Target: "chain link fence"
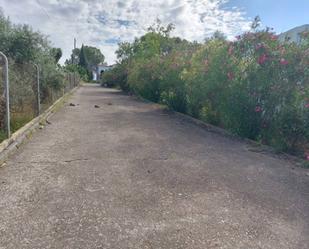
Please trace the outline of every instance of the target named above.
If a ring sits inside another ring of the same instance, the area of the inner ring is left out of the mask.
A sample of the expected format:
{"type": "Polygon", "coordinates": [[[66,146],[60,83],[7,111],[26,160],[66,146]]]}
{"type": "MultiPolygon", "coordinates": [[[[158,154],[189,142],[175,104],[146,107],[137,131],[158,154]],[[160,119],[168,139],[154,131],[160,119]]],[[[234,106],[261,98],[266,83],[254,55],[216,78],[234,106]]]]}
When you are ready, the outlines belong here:
{"type": "MultiPolygon", "coordinates": [[[[13,133],[37,116],[46,110],[60,98],[80,84],[80,80],[77,74],[63,72],[59,67],[59,73],[55,76],[51,77],[46,69],[40,67],[39,65],[28,63],[19,64],[9,59],[8,67],[9,69],[9,107],[10,125],[9,130],[13,133]]],[[[7,117],[6,106],[5,81],[5,60],[0,57],[0,142],[8,137],[6,118],[7,117]]]]}

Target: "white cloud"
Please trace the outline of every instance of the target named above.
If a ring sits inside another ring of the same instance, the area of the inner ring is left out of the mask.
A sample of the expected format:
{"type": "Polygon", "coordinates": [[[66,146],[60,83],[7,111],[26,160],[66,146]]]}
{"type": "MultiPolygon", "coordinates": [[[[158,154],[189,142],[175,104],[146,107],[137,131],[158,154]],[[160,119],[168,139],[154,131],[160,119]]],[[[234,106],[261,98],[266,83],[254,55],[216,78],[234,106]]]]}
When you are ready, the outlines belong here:
{"type": "Polygon", "coordinates": [[[249,26],[249,22],[244,13],[237,7],[226,9],[223,5],[229,1],[227,0],[117,0],[26,0],[0,0],[0,5],[3,9],[5,14],[10,16],[11,20],[14,22],[30,24],[34,29],[39,30],[49,36],[54,46],[61,47],[64,53],[64,57],[68,58],[71,52],[73,45],[73,38],[77,37],[79,47],[82,43],[99,47],[106,57],[108,63],[113,63],[115,59],[114,52],[118,46],[111,41],[132,41],[134,37],[142,35],[151,24],[158,18],[165,24],[172,23],[176,25],[175,35],[191,40],[202,40],[218,29],[223,32],[230,38],[242,31],[247,30],[249,26]]]}

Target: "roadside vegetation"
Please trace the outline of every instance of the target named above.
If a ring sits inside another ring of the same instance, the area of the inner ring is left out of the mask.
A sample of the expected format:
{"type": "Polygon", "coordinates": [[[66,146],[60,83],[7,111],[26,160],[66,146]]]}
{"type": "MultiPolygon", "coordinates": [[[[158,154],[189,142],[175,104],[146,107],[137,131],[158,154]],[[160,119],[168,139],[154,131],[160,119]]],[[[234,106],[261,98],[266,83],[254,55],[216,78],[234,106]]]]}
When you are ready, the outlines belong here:
{"type": "Polygon", "coordinates": [[[286,41],[281,43],[271,29],[259,30],[259,21],[257,17],[250,31],[236,37],[234,41],[229,41],[219,31],[202,43],[190,42],[180,38],[171,37],[172,25],[164,27],[159,22],[150,28],[146,34],[131,43],[125,42],[120,44],[117,53],[118,61],[113,70],[103,75],[103,80],[108,83],[152,101],[165,104],[173,110],[188,114],[201,120],[226,129],[240,136],[255,140],[261,143],[273,146],[279,151],[286,152],[309,159],[309,33],[302,33],[303,41],[301,45],[286,41]]]}
{"type": "MultiPolygon", "coordinates": [[[[37,104],[36,96],[37,72],[35,65],[36,63],[40,68],[40,94],[41,98],[42,110],[48,108],[56,99],[60,97],[68,86],[67,71],[58,64],[62,54],[61,48],[53,48],[46,36],[38,32],[33,31],[31,27],[27,25],[15,25],[6,17],[0,11],[0,50],[8,57],[9,63],[10,94],[11,124],[12,132],[17,130],[36,116],[37,112],[36,108],[37,104]]],[[[3,71],[2,63],[1,61],[0,74],[1,74],[0,81],[1,96],[0,99],[0,141],[5,138],[4,128],[5,110],[5,100],[3,94],[4,90],[3,86],[4,84],[2,75],[3,71]]]]}
{"type": "Polygon", "coordinates": [[[71,58],[65,61],[65,69],[71,72],[75,72],[79,74],[82,80],[86,82],[91,82],[92,80],[92,71],[94,70],[96,66],[104,62],[105,58],[105,57],[98,48],[90,46],[86,46],[82,45],[82,47],[73,49],[71,56],[71,58]]]}

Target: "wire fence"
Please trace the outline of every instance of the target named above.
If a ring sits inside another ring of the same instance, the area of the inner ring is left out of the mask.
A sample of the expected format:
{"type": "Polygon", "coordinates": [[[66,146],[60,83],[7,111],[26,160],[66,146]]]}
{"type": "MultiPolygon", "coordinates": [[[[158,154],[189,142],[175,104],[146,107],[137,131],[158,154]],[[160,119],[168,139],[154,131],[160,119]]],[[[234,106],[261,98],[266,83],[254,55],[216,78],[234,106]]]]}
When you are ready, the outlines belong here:
{"type": "Polygon", "coordinates": [[[28,63],[19,64],[10,60],[8,62],[9,94],[9,114],[7,111],[5,80],[5,60],[0,57],[0,141],[2,141],[10,136],[10,134],[16,131],[41,113],[48,109],[56,101],[74,88],[79,85],[80,80],[77,74],[71,73],[63,73],[60,68],[59,70],[58,78],[56,82],[48,82],[46,75],[48,71],[36,64],[28,63]],[[7,122],[7,117],[9,115],[11,121],[7,122]]]}

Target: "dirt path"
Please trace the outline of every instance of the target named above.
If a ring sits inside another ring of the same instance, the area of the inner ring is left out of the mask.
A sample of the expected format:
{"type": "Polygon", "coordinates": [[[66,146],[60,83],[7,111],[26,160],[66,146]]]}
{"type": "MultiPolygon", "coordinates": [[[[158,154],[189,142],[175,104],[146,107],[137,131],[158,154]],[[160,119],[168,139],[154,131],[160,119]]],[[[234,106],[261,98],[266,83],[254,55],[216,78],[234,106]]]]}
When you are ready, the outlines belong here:
{"type": "Polygon", "coordinates": [[[309,177],[306,170],[294,168],[292,164],[277,158],[248,150],[248,145],[204,130],[174,115],[167,114],[150,104],[140,102],[113,90],[108,90],[95,86],[84,86],[77,91],[70,101],[77,106],[66,106],[50,119],[51,124],[36,133],[28,143],[22,146],[0,171],[0,249],[43,249],[47,248],[62,249],[110,248],[114,249],[137,248],[191,249],[195,248],[206,249],[218,248],[233,249],[253,249],[258,248],[281,249],[309,249],[309,177]]]}

